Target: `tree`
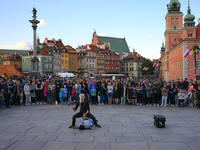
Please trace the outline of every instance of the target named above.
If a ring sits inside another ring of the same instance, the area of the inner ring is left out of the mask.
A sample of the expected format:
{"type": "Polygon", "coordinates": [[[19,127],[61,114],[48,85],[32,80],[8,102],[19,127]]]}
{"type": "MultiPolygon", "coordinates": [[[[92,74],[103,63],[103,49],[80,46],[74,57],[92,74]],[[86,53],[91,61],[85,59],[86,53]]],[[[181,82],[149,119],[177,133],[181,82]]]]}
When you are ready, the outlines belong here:
{"type": "Polygon", "coordinates": [[[153,62],[149,59],[144,59],[144,60],[141,66],[141,71],[142,75],[153,75],[154,73],[155,68],[153,66],[153,62]],[[144,67],[148,68],[148,70],[143,70],[144,67]]]}

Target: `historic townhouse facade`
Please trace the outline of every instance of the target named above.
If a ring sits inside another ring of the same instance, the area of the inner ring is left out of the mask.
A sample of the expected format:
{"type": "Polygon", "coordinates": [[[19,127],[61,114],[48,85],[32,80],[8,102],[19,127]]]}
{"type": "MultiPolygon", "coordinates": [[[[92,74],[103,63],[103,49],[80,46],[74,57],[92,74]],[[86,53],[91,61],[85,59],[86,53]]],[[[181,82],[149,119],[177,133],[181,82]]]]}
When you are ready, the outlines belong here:
{"type": "MultiPolygon", "coordinates": [[[[48,75],[52,75],[53,73],[53,56],[50,52],[49,54],[49,48],[47,47],[44,48],[38,51],[37,56],[39,60],[39,71],[41,76],[48,75]]],[[[25,73],[29,74],[31,71],[31,59],[33,58],[33,54],[32,52],[28,52],[28,54],[23,56],[22,57],[22,71],[25,73]]]]}
{"type": "Polygon", "coordinates": [[[141,66],[144,59],[143,57],[136,52],[132,52],[131,54],[124,58],[121,62],[121,73],[125,75],[132,76],[136,77],[141,76],[141,66]]]}

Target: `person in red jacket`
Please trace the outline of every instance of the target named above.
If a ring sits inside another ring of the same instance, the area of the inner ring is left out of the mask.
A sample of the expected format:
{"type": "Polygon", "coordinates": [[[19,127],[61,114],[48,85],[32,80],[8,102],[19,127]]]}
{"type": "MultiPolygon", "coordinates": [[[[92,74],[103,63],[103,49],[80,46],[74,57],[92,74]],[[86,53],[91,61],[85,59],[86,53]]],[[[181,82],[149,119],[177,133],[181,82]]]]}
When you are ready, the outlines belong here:
{"type": "Polygon", "coordinates": [[[73,85],[72,89],[71,93],[72,91],[72,101],[75,101],[76,97],[76,90],[74,85],[73,85]]]}

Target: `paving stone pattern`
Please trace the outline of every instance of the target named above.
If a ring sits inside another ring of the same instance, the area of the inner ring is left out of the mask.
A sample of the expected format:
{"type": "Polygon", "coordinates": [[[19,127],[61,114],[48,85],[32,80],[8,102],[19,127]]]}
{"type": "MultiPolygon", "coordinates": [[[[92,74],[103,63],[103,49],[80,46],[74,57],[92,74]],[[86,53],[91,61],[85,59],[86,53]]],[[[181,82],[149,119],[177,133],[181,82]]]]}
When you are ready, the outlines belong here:
{"type": "MultiPolygon", "coordinates": [[[[0,150],[4,149],[9,150],[162,150],[200,150],[200,111],[195,108],[161,107],[132,106],[110,105],[99,106],[93,105],[91,106],[91,113],[95,116],[102,128],[96,128],[94,127],[90,130],[85,130],[81,131],[77,129],[69,129],[68,127],[71,125],[73,112],[71,106],[63,105],[37,105],[33,106],[14,106],[8,109],[0,109],[0,150]],[[165,115],[166,119],[166,128],[156,128],[153,124],[153,115],[165,115]]],[[[81,117],[76,122],[81,122],[81,117]]]]}

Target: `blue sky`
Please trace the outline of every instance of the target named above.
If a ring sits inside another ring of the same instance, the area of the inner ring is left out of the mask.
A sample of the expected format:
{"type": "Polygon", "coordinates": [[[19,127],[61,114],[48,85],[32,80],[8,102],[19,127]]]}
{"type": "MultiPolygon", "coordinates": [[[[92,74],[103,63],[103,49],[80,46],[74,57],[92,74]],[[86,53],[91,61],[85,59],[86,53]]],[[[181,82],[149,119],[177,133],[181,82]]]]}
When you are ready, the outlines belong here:
{"type": "MultiPolygon", "coordinates": [[[[49,39],[53,38],[58,39],[62,39],[64,45],[71,45],[74,49],[79,45],[83,45],[91,43],[93,33],[95,28],[97,34],[123,38],[124,36],[131,50],[134,48],[140,54],[147,58],[155,59],[160,57],[160,48],[164,39],[165,23],[165,16],[167,13],[167,5],[171,0],[103,0],[59,0],[55,1],[51,0],[0,0],[0,49],[5,48],[10,49],[8,48],[30,49],[33,42],[32,41],[33,34],[31,24],[27,21],[32,19],[32,9],[34,6],[37,10],[37,20],[43,20],[42,24],[37,29],[37,36],[38,34],[42,43],[46,37],[49,39]]],[[[200,17],[199,12],[200,0],[191,0],[190,5],[192,10],[192,14],[195,15],[196,26],[200,17]]],[[[185,15],[187,12],[188,0],[178,0],[181,4],[181,10],[185,15]]]]}

